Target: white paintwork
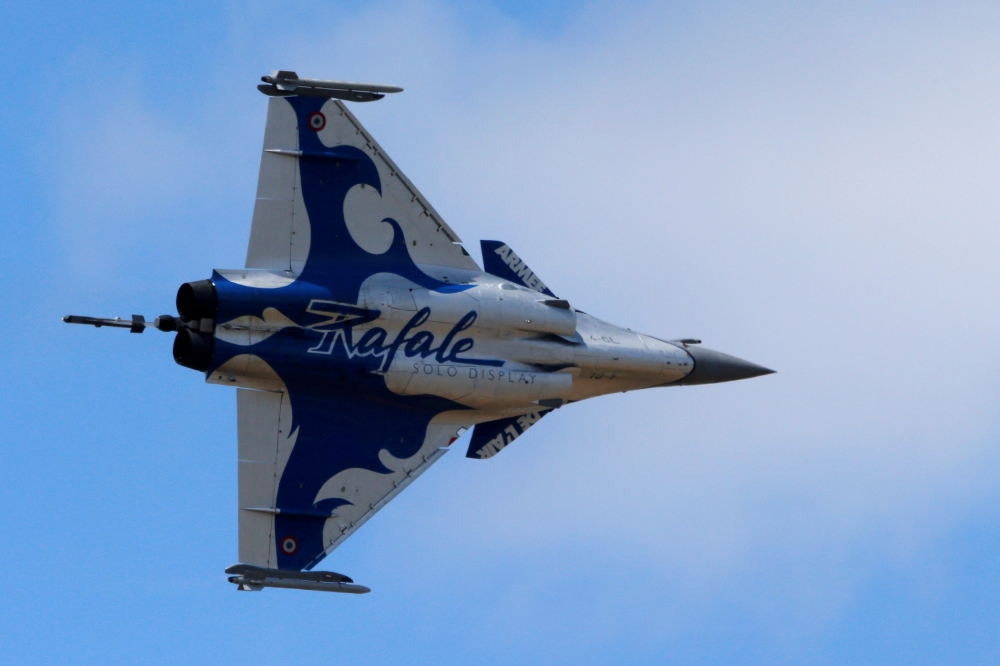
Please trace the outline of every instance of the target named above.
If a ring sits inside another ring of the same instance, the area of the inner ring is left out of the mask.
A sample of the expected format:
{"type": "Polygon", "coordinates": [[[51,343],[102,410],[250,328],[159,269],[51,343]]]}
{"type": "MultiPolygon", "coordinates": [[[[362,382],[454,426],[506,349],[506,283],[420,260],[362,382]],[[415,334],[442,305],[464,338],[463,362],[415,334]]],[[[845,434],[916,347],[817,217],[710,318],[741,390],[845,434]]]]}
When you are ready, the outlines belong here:
{"type": "Polygon", "coordinates": [[[244,346],[249,346],[261,342],[277,332],[290,327],[299,328],[298,324],[294,323],[274,308],[265,308],[263,312],[263,318],[252,316],[242,316],[229,321],[221,323],[216,327],[215,334],[217,338],[229,343],[244,346]]]}
{"type": "Polygon", "coordinates": [[[460,427],[439,415],[428,426],[423,445],[415,455],[405,460],[395,458],[383,449],[380,454],[380,460],[392,473],[380,474],[357,468],[344,471],[327,481],[318,493],[315,501],[336,497],[341,497],[350,501],[351,505],[343,505],[336,510],[336,517],[326,521],[323,533],[325,547],[324,556],[332,551],[447,452],[447,448],[458,435],[460,427]]]}
{"type": "MultiPolygon", "coordinates": [[[[354,242],[370,254],[386,253],[395,238],[387,217],[398,222],[413,260],[424,272],[440,281],[472,286],[459,294],[430,291],[391,273],[376,274],[367,279],[359,291],[357,305],[379,310],[380,319],[354,328],[355,342],[368,328],[381,327],[391,341],[421,308],[430,308],[431,318],[412,332],[427,331],[439,342],[472,310],[478,318],[462,335],[474,338],[476,344],[459,359],[397,355],[383,376],[388,389],[400,395],[437,395],[473,409],[442,413],[432,420],[419,451],[407,460],[395,459],[384,448],[379,456],[389,474],[351,468],[334,475],[320,488],[313,502],[334,498],[348,499],[325,523],[323,536],[328,554],[446,452],[459,431],[482,422],[519,415],[536,420],[546,406],[621,391],[651,387],[677,381],[691,371],[691,358],[680,347],[618,327],[578,311],[545,305],[544,282],[531,273],[532,290],[483,273],[459,245],[459,239],[342,103],[331,99],[321,108],[328,121],[318,136],[326,147],[352,145],[370,156],[378,169],[382,191],[359,184],[344,199],[344,219],[354,242]],[[502,368],[475,364],[475,360],[504,360],[502,368]]],[[[253,346],[279,331],[299,325],[277,309],[267,307],[260,317],[246,316],[216,325],[217,338],[248,349],[213,372],[208,382],[241,387],[238,398],[240,462],[240,561],[263,567],[276,567],[276,545],[273,533],[276,485],[294,445],[296,434],[287,432],[292,416],[285,385],[267,363],[253,354],[253,346]]],[[[309,257],[310,222],[301,196],[298,137],[295,113],[285,99],[270,100],[246,270],[218,271],[236,284],[267,289],[291,285],[309,257]]],[[[328,332],[310,352],[324,355],[345,342],[343,330],[328,332]]],[[[497,251],[513,268],[524,264],[506,245],[497,251]]]]}
{"type": "Polygon", "coordinates": [[[293,225],[293,215],[296,208],[296,200],[301,200],[298,184],[298,160],[272,151],[298,151],[297,120],[293,109],[284,99],[270,98],[269,103],[248,252],[245,264],[247,268],[272,269],[282,271],[291,270],[291,248],[293,225]]]}
{"type": "Polygon", "coordinates": [[[217,272],[231,282],[244,286],[265,289],[276,289],[289,285],[295,281],[295,277],[290,270],[246,269],[218,269],[217,272]]]}
{"type": "Polygon", "coordinates": [[[277,485],[295,443],[297,432],[289,432],[292,421],[292,410],[286,392],[254,391],[242,389],[237,392],[238,434],[238,450],[239,561],[243,563],[268,568],[277,567],[275,536],[273,528],[277,485]]]}

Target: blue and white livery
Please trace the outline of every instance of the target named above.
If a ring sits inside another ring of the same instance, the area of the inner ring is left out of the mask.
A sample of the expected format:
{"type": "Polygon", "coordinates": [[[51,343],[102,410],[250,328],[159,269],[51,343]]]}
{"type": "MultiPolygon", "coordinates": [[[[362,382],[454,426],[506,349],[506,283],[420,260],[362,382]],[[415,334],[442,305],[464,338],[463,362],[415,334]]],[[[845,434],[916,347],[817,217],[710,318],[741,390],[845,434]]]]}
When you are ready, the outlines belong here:
{"type": "Polygon", "coordinates": [[[483,271],[470,256],[457,236],[340,100],[372,101],[398,88],[300,79],[292,72],[277,72],[260,87],[270,98],[246,267],[214,270],[209,279],[182,285],[177,296],[178,317],[165,315],[148,324],[138,314],[130,321],[67,317],[69,322],[175,331],[174,360],[205,373],[208,382],[237,387],[239,459],[239,564],[227,570],[240,590],[258,590],[268,586],[348,592],[368,592],[343,575],[313,570],[323,559],[445,453],[464,429],[474,428],[467,456],[479,460],[494,456],[561,405],[609,393],[655,387],[727,381],[770,373],[765,368],[700,347],[695,340],[666,341],[618,327],[575,309],[548,286],[511,247],[500,241],[482,241],[483,271]]]}

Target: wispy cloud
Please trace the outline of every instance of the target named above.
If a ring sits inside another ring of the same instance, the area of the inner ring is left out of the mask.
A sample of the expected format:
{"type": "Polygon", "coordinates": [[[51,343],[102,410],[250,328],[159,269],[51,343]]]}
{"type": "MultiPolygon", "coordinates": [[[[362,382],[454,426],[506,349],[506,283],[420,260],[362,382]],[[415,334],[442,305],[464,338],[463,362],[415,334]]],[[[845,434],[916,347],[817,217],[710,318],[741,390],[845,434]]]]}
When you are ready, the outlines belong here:
{"type": "Polygon", "coordinates": [[[780,374],[735,385],[629,394],[565,408],[487,464],[450,461],[421,484],[442,484],[441,524],[461,527],[426,545],[469,558],[484,547],[512,559],[578,548],[646,570],[676,593],[665,614],[697,599],[705,613],[723,603],[744,603],[779,640],[784,626],[827,627],[877,565],[901,566],[996,493],[996,438],[998,291],[995,269],[1000,244],[998,147],[995,10],[975,8],[811,9],[793,5],[762,10],[719,4],[689,8],[591,3],[554,33],[539,35],[498,14],[496,30],[480,33],[447,3],[411,2],[344,12],[323,3],[234,9],[228,29],[229,56],[210,67],[235,84],[185,93],[204,98],[182,124],[138,93],[116,96],[115,103],[63,100],[54,188],[63,242],[81,272],[104,270],[124,253],[151,254],[165,245],[191,259],[193,251],[170,234],[203,230],[212,220],[200,219],[163,230],[159,210],[218,208],[219,188],[238,188],[247,220],[229,219],[209,234],[213,243],[244,247],[264,106],[251,84],[271,67],[292,67],[309,76],[378,80],[405,86],[404,94],[355,111],[466,242],[501,236],[560,294],[591,313],[660,336],[698,335],[709,345],[776,368],[780,374]]]}

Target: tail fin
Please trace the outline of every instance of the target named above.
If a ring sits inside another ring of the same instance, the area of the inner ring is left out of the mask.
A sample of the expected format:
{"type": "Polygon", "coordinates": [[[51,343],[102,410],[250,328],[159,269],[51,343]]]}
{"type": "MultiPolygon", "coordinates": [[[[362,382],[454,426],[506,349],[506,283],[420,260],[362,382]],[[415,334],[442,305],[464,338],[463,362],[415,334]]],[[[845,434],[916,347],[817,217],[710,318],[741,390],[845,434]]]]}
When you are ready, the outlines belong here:
{"type": "Polygon", "coordinates": [[[500,278],[542,293],[556,299],[556,297],[531,269],[527,265],[509,246],[499,241],[492,241],[482,240],[481,245],[485,272],[500,278]]]}

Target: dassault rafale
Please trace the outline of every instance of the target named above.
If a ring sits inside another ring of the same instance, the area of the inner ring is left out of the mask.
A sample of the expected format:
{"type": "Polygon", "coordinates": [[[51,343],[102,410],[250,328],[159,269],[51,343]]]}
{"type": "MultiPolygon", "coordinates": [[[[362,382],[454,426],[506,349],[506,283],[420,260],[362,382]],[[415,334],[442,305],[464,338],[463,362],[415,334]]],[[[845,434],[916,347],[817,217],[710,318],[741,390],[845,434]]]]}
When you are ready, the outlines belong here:
{"type": "Polygon", "coordinates": [[[616,326],[574,308],[564,296],[557,296],[512,248],[500,241],[481,241],[482,267],[467,252],[459,238],[343,103],[370,102],[401,91],[399,87],[298,78],[296,72],[280,71],[264,77],[258,89],[270,98],[245,268],[212,270],[211,278],[182,284],[176,296],[177,314],[127,320],[66,316],[68,323],[174,332],[173,357],[178,364],[205,374],[208,383],[237,387],[239,563],[225,570],[240,591],[272,587],[362,593],[370,591],[343,575],[313,568],[449,450],[462,431],[472,428],[467,457],[480,461],[494,457],[537,422],[563,405],[606,394],[657,387],[725,382],[772,373],[768,369],[703,347],[694,339],[665,340],[616,326]]]}

